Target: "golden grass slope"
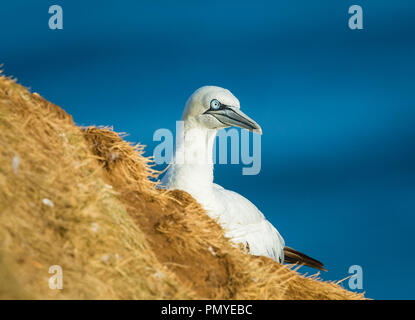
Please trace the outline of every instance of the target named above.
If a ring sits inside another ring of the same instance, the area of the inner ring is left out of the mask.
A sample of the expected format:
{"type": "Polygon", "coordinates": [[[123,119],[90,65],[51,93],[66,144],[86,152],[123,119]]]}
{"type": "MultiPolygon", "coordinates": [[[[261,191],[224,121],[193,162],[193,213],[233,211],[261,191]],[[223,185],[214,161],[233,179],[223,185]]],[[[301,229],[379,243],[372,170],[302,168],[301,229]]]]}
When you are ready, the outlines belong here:
{"type": "Polygon", "coordinates": [[[307,278],[267,258],[251,256],[232,246],[217,223],[208,217],[198,203],[185,192],[158,190],[149,177],[156,178],[158,173],[150,169],[149,159],[142,157],[142,146],[132,146],[115,133],[108,129],[89,128],[84,130],[74,125],[72,118],[59,107],[28,91],[8,78],[0,76],[0,299],[269,299],[363,299],[363,296],[348,291],[333,283],[320,281],[313,277],[307,278]],[[48,285],[50,265],[60,265],[63,270],[63,290],[51,290],[48,285]]]}

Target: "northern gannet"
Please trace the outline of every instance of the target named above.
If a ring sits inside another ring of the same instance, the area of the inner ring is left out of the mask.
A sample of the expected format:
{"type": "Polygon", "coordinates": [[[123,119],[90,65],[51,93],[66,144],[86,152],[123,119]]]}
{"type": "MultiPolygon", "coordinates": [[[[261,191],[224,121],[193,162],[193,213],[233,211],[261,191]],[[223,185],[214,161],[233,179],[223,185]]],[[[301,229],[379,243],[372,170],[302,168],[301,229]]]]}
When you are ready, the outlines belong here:
{"type": "Polygon", "coordinates": [[[212,158],[214,141],[218,130],[234,126],[242,128],[262,134],[261,127],[241,111],[239,101],[229,90],[214,86],[204,86],[195,91],[188,100],[182,117],[183,127],[182,138],[177,142],[176,151],[172,162],[161,183],[164,187],[171,190],[176,189],[186,191],[196,199],[206,211],[208,215],[219,222],[224,229],[226,236],[236,243],[241,243],[251,254],[259,256],[267,256],[278,262],[297,263],[325,271],[322,263],[286,246],[284,240],[277,230],[264,216],[258,208],[247,199],[235,192],[226,189],[214,183],[212,158]]]}

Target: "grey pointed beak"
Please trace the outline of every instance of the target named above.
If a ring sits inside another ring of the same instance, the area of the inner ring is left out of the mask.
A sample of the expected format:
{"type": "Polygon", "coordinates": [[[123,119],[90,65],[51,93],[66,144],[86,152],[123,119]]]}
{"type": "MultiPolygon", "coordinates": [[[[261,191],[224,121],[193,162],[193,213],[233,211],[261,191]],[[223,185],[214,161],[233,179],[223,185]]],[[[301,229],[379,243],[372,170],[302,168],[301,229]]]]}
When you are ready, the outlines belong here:
{"type": "Polygon", "coordinates": [[[253,120],[242,112],[240,109],[228,106],[223,106],[223,108],[216,110],[209,110],[205,113],[213,115],[217,120],[226,125],[230,126],[234,126],[246,129],[250,131],[262,134],[262,130],[260,126],[253,120]]]}

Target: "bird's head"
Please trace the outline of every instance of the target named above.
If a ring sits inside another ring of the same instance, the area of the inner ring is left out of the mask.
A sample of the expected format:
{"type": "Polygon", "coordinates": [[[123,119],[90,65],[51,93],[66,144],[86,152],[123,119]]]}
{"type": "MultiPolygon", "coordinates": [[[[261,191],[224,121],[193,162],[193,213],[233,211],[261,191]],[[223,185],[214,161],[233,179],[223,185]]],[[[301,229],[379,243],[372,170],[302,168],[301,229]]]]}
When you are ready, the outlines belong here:
{"type": "Polygon", "coordinates": [[[212,86],[204,86],[194,92],[187,101],[183,116],[183,121],[188,121],[197,126],[210,129],[220,129],[235,126],[259,133],[262,133],[262,129],[256,122],[246,115],[240,110],[240,104],[238,99],[228,90],[220,87],[212,86]]]}

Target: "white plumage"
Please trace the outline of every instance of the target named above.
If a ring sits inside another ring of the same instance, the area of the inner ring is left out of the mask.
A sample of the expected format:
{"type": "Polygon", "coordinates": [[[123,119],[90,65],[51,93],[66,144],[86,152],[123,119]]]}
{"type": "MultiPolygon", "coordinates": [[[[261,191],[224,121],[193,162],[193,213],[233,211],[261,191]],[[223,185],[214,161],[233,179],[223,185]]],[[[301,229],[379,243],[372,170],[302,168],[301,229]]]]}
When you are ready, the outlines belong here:
{"type": "Polygon", "coordinates": [[[232,108],[246,119],[247,125],[252,124],[252,129],[260,130],[259,126],[252,120],[239,111],[239,102],[228,90],[217,87],[202,87],[194,93],[188,101],[183,117],[184,127],[183,137],[178,144],[173,162],[162,181],[163,185],[169,189],[179,189],[190,193],[204,208],[211,217],[218,220],[229,238],[236,243],[240,243],[249,248],[250,254],[268,256],[278,261],[283,261],[284,240],[272,225],[257,208],[247,199],[235,192],[227,190],[213,182],[213,176],[212,149],[217,130],[232,125],[217,120],[214,115],[204,113],[211,108],[210,104],[212,100],[218,100],[221,104],[232,108]]]}
{"type": "MultiPolygon", "coordinates": [[[[284,240],[276,229],[250,201],[237,193],[223,188],[213,182],[213,165],[212,156],[214,140],[218,130],[232,126],[236,126],[260,133],[262,133],[260,126],[254,121],[240,111],[240,105],[238,99],[228,90],[219,87],[205,86],[194,92],[187,102],[182,118],[184,122],[183,131],[177,144],[174,159],[162,181],[163,185],[169,189],[177,189],[186,191],[196,199],[213,219],[217,219],[224,229],[227,235],[234,243],[242,243],[254,255],[268,256],[279,262],[283,262],[286,249],[284,240]]],[[[322,264],[288,247],[289,262],[298,262],[319,268],[322,264]]]]}

